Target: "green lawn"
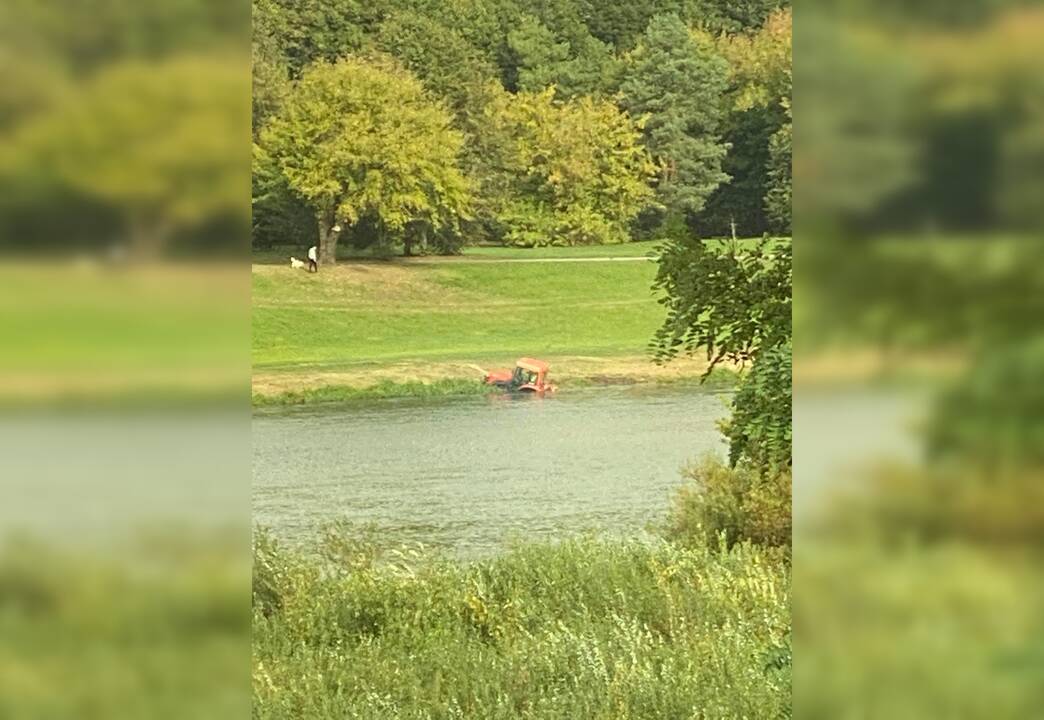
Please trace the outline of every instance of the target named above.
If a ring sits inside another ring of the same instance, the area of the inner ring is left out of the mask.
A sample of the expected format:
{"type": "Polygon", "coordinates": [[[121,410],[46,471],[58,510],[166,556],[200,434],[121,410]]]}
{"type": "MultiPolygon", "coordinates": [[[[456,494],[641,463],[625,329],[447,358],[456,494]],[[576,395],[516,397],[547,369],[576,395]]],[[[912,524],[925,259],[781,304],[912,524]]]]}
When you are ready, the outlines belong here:
{"type": "Polygon", "coordinates": [[[287,267],[255,265],[253,275],[253,360],[256,368],[278,369],[304,365],[327,367],[405,360],[479,360],[524,355],[640,355],[664,316],[650,289],[657,268],[653,262],[593,263],[480,263],[413,264],[399,263],[343,263],[314,275],[287,267]]]}
{"type": "Polygon", "coordinates": [[[8,339],[0,353],[0,403],[3,407],[42,403],[57,405],[151,403],[163,405],[182,399],[189,403],[241,396],[249,335],[250,299],[241,269],[233,265],[144,264],[125,267],[87,261],[46,263],[42,261],[0,263],[0,336],[8,339]]]}

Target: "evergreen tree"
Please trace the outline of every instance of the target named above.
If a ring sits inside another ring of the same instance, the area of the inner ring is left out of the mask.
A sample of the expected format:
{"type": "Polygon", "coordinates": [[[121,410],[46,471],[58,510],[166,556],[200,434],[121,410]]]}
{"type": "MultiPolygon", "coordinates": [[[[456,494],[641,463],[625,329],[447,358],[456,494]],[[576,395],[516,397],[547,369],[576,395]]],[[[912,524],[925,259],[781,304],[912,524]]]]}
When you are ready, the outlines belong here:
{"type": "Polygon", "coordinates": [[[789,108],[792,82],[791,63],[791,12],[787,10],[774,13],[754,35],[714,36],[704,31],[697,31],[707,42],[713,42],[730,66],[727,99],[728,114],[725,123],[724,137],[730,146],[722,168],[732,178],[729,183],[721,185],[710,198],[694,224],[702,236],[727,236],[734,226],[739,235],[756,236],[768,231],[783,233],[789,232],[790,199],[789,108]]]}
{"type": "Polygon", "coordinates": [[[293,76],[300,75],[309,64],[318,60],[334,61],[348,53],[357,51],[364,46],[368,35],[372,33],[386,13],[388,3],[362,0],[254,0],[253,7],[254,26],[279,27],[279,40],[284,49],[287,63],[293,76]]]}
{"type": "Polygon", "coordinates": [[[574,41],[558,40],[553,32],[537,18],[526,14],[515,29],[508,34],[508,43],[515,58],[518,90],[526,92],[538,92],[555,85],[557,97],[564,99],[585,95],[608,95],[614,91],[618,82],[619,61],[613,53],[612,48],[586,33],[574,41]]]}
{"type": "Polygon", "coordinates": [[[517,89],[524,92],[540,92],[554,83],[559,68],[568,61],[570,50],[568,42],[558,42],[554,34],[538,19],[531,15],[525,15],[515,29],[511,30],[508,35],[508,44],[516,60],[517,74],[517,89]]]}
{"type": "Polygon", "coordinates": [[[486,59],[481,51],[471,45],[457,30],[427,16],[411,11],[403,11],[392,15],[381,24],[375,38],[377,46],[383,51],[396,57],[413,73],[417,76],[428,90],[445,101],[463,123],[481,113],[488,100],[488,83],[496,77],[496,70],[486,59]]]}
{"type": "Polygon", "coordinates": [[[279,109],[289,89],[289,69],[285,60],[285,52],[280,39],[282,29],[279,16],[275,11],[271,0],[256,0],[251,49],[252,53],[252,125],[253,137],[256,141],[259,132],[265,121],[279,109]]]}
{"type": "Polygon", "coordinates": [[[653,17],[638,47],[631,53],[630,64],[621,88],[623,106],[635,117],[648,115],[643,140],[659,166],[657,185],[658,199],[670,214],[677,216],[699,212],[712,192],[729,177],[720,168],[728,146],[721,139],[727,71],[727,64],[708,43],[693,35],[675,14],[653,17]]]}
{"type": "MultiPolygon", "coordinates": [[[[684,9],[684,18],[715,34],[723,33],[732,34],[751,33],[756,32],[773,12],[790,5],[787,0],[681,0],[680,4],[684,9]]],[[[676,0],[664,0],[663,5],[673,4],[676,0]]]]}
{"type": "Polygon", "coordinates": [[[792,228],[792,124],[788,102],[787,109],[787,122],[770,138],[767,189],[765,197],[765,212],[770,222],[770,229],[776,233],[790,235],[792,228]]]}

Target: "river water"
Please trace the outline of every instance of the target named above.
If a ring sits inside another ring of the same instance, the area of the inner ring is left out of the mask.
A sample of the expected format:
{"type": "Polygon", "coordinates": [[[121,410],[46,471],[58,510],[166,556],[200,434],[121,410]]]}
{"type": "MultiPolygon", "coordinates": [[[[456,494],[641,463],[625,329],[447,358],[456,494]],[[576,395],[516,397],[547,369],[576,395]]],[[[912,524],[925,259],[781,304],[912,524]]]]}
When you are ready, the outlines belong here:
{"type": "Polygon", "coordinates": [[[338,519],[373,527],[386,542],[419,541],[465,556],[490,554],[515,538],[538,539],[594,529],[631,535],[665,516],[671,496],[681,482],[679,470],[685,463],[709,451],[724,456],[725,449],[716,422],[727,413],[728,394],[699,388],[652,389],[620,387],[564,391],[549,397],[488,396],[437,402],[401,401],[258,414],[253,420],[253,521],[289,543],[310,542],[323,522],[338,519]]]}

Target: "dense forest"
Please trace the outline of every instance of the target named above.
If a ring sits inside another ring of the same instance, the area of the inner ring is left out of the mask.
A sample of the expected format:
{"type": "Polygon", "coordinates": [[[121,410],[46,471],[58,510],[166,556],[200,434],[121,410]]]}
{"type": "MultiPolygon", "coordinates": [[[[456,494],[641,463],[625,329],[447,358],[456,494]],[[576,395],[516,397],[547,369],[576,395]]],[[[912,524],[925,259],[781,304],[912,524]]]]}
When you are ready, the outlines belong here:
{"type": "Polygon", "coordinates": [[[492,241],[522,246],[600,244],[655,237],[789,234],[792,94],[790,10],[779,0],[651,0],[594,4],[588,0],[486,0],[345,2],[341,0],[254,0],[253,71],[253,236],[255,246],[318,243],[324,260],[332,261],[338,243],[387,251],[454,252],[464,244],[492,241]]]}

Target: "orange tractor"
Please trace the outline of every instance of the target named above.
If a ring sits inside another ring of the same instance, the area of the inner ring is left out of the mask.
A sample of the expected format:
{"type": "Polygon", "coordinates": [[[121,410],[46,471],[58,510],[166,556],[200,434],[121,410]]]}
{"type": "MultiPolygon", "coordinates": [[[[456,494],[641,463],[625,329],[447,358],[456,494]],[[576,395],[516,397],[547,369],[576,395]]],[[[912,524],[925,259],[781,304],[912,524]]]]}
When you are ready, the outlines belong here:
{"type": "Polygon", "coordinates": [[[485,375],[485,383],[505,390],[509,392],[530,392],[541,393],[554,391],[555,387],[546,380],[549,366],[546,362],[530,358],[520,358],[513,370],[506,369],[489,371],[485,375]]]}

